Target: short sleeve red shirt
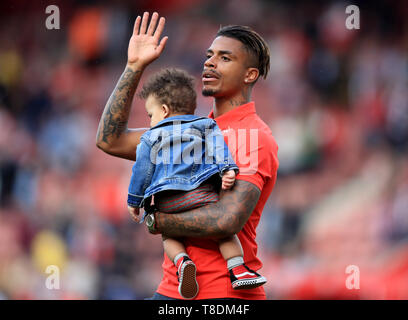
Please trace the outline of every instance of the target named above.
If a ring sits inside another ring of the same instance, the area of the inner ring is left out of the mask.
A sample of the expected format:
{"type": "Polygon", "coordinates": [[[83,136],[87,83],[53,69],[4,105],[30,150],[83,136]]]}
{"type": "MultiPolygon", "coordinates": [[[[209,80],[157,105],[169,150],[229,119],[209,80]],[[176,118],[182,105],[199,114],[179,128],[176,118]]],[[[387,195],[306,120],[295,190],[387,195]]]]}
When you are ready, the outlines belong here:
{"type": "MultiPolygon", "coordinates": [[[[275,184],[279,162],[277,156],[278,146],[269,128],[256,113],[254,101],[240,106],[214,119],[222,131],[225,139],[233,157],[240,170],[237,179],[247,181],[255,185],[261,192],[259,200],[249,219],[238,235],[244,252],[244,260],[247,266],[256,271],[262,267],[262,263],[257,257],[256,228],[259,222],[265,204],[275,184]]],[[[248,299],[267,299],[263,286],[249,290],[234,290],[231,285],[226,263],[219,251],[218,243],[212,240],[188,238],[184,242],[187,252],[197,267],[197,281],[199,285],[199,292],[195,299],[233,298],[248,299]]],[[[164,253],[163,272],[163,278],[158,288],[157,292],[163,295],[175,298],[181,298],[178,292],[178,283],[175,266],[164,253]]],[[[208,117],[214,118],[212,110],[208,117]]]]}

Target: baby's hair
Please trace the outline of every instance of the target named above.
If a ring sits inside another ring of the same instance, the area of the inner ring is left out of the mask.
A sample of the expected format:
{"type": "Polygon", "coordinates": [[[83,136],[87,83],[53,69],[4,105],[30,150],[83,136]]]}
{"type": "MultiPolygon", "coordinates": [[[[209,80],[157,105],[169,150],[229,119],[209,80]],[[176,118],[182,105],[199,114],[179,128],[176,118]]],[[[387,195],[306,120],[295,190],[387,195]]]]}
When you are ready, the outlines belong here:
{"type": "Polygon", "coordinates": [[[194,78],[184,71],[176,68],[166,68],[153,75],[144,85],[142,90],[139,94],[139,98],[146,99],[152,94],[159,102],[168,106],[173,113],[194,114],[196,106],[196,93],[194,87],[194,78]]]}

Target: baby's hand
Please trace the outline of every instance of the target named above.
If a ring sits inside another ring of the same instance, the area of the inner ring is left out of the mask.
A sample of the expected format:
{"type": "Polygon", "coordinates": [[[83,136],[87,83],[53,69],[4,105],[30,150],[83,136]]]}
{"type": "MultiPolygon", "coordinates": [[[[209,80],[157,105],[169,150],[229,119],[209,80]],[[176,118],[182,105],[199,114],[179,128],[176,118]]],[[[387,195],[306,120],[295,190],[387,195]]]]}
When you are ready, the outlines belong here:
{"type": "Polygon", "coordinates": [[[128,210],[133,220],[137,222],[140,222],[139,208],[135,208],[135,207],[128,206],[128,210]]]}
{"type": "Polygon", "coordinates": [[[225,172],[222,177],[222,189],[225,190],[232,188],[233,184],[234,186],[235,178],[236,174],[234,170],[229,170],[225,172]]]}

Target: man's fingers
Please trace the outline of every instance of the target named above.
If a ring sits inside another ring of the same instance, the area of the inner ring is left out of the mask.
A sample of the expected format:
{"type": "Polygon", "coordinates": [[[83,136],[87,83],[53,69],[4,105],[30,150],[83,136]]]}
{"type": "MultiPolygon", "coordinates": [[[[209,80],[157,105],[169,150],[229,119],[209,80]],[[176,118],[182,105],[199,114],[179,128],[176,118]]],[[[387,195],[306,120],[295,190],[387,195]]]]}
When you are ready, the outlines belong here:
{"type": "Polygon", "coordinates": [[[165,19],[164,17],[160,17],[158,25],[155,31],[153,37],[154,35],[155,40],[158,42],[162,33],[164,29],[165,23],[165,19]]]}
{"type": "Polygon", "coordinates": [[[159,47],[158,45],[157,49],[159,53],[160,55],[163,50],[168,39],[168,36],[165,36],[160,42],[159,47]]]}
{"type": "Polygon", "coordinates": [[[147,36],[148,35],[152,36],[156,27],[157,22],[158,18],[158,13],[156,12],[154,12],[151,19],[147,32],[147,36]]]}
{"type": "Polygon", "coordinates": [[[142,17],[138,16],[135,21],[134,27],[133,29],[133,33],[134,35],[138,35],[139,31],[140,24],[141,20],[141,18],[142,17]]]}
{"type": "Polygon", "coordinates": [[[144,12],[142,20],[139,34],[141,34],[141,35],[146,33],[147,25],[149,18],[149,14],[148,12],[144,12]]]}

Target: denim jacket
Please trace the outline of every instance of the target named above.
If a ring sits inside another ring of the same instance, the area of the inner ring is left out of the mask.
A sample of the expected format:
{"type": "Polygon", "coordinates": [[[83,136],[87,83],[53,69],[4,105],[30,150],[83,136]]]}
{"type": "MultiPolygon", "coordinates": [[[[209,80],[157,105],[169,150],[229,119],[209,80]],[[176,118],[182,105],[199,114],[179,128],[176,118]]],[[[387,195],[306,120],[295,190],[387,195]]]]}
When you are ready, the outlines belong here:
{"type": "Polygon", "coordinates": [[[132,175],[128,191],[128,205],[134,207],[143,207],[146,199],[161,191],[168,190],[178,190],[189,191],[194,189],[215,174],[222,175],[224,171],[232,169],[238,171],[238,167],[234,162],[220,130],[215,121],[209,118],[192,115],[178,115],[163,120],[142,135],[141,141],[136,150],[136,161],[132,169],[132,175]]]}

